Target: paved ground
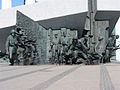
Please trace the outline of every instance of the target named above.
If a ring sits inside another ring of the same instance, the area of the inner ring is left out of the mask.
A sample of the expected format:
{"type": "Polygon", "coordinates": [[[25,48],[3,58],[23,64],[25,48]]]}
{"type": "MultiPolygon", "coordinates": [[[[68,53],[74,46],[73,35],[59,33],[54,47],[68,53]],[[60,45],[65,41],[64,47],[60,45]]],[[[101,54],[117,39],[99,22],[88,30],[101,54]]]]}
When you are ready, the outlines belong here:
{"type": "Polygon", "coordinates": [[[9,66],[6,64],[0,64],[0,90],[120,90],[120,78],[119,80],[120,72],[120,64],[113,63],[115,64],[97,65],[90,66],[92,65],[87,66],[83,65],[72,65],[74,66],[68,65],[63,65],[59,66],[53,65],[49,65],[31,66],[9,66]]]}

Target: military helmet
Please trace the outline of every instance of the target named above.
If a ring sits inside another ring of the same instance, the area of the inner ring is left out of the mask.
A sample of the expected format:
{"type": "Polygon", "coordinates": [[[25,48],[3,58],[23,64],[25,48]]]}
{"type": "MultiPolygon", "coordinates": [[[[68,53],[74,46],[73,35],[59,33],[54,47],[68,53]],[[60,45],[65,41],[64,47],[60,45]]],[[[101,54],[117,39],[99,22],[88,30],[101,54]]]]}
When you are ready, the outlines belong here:
{"type": "Polygon", "coordinates": [[[119,35],[116,35],[116,39],[119,39],[119,35]]]}
{"type": "Polygon", "coordinates": [[[12,28],[11,33],[15,33],[17,32],[13,29],[12,28]]]}
{"type": "Polygon", "coordinates": [[[84,37],[89,37],[89,35],[85,34],[84,37]]]}

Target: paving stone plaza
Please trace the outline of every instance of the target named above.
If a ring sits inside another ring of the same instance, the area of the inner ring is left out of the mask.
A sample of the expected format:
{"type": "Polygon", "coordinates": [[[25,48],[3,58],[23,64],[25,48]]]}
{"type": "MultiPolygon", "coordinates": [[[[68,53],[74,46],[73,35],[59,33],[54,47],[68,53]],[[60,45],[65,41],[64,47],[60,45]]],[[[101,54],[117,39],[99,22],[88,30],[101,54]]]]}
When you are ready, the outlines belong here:
{"type": "Polygon", "coordinates": [[[81,65],[60,65],[62,66],[56,65],[48,65],[30,66],[9,66],[6,64],[0,64],[0,90],[120,90],[120,78],[119,80],[120,72],[120,64],[112,63],[111,64],[97,65],[87,65],[89,66],[81,65]]]}

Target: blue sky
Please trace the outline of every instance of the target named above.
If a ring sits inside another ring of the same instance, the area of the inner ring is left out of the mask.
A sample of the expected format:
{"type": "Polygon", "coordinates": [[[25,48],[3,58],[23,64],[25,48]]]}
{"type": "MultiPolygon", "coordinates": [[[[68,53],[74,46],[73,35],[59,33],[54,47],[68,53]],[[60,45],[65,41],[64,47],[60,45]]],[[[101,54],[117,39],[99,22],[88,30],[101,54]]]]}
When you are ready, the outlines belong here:
{"type": "Polygon", "coordinates": [[[12,7],[19,6],[19,5],[23,5],[24,4],[24,0],[12,0],[12,7]]]}
{"type": "Polygon", "coordinates": [[[0,10],[1,8],[1,0],[0,1],[0,10]]]}
{"type": "MultiPolygon", "coordinates": [[[[19,5],[23,5],[24,4],[24,0],[11,0],[12,2],[12,7],[19,6],[19,5]]],[[[1,6],[2,0],[0,0],[0,8],[1,10],[1,6]]]]}

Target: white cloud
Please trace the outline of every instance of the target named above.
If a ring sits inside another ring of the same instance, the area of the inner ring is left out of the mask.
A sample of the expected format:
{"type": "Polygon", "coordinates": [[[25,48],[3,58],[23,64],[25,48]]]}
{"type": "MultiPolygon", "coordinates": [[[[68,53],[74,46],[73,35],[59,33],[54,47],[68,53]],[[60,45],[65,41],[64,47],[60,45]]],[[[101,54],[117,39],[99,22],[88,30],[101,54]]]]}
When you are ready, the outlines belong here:
{"type": "Polygon", "coordinates": [[[2,0],[2,9],[4,9],[11,8],[12,4],[11,5],[11,0],[2,0]]]}
{"type": "Polygon", "coordinates": [[[24,3],[29,4],[35,3],[35,0],[25,0],[27,1],[24,3]]]}

